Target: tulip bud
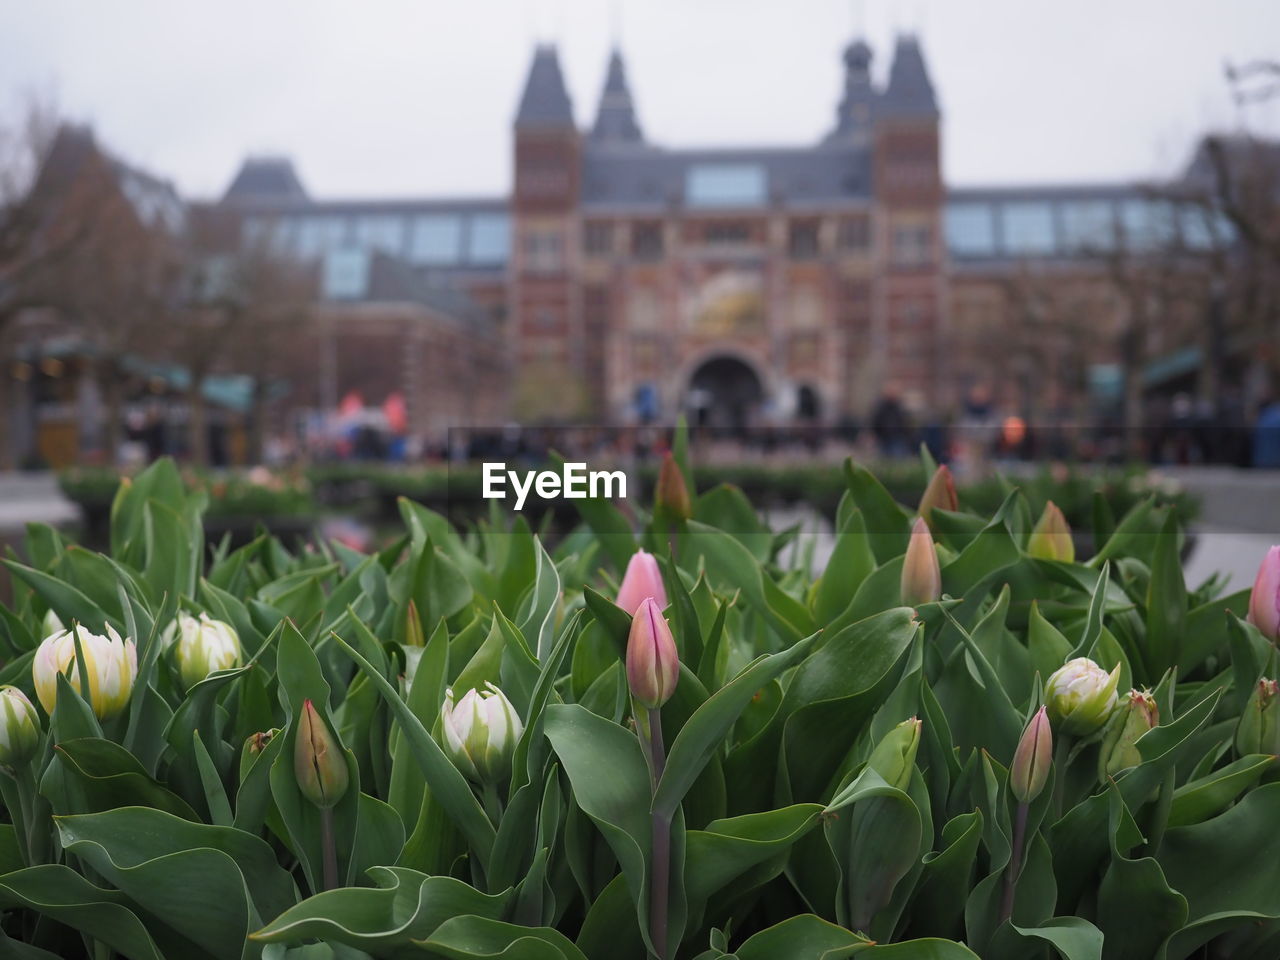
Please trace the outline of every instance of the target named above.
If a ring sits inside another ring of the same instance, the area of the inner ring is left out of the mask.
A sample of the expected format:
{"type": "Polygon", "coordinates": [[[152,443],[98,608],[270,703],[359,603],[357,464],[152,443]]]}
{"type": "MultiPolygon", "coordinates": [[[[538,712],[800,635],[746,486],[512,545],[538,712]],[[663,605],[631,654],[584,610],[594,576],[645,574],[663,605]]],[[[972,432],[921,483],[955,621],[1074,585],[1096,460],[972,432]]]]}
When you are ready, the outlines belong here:
{"type": "Polygon", "coordinates": [[[1116,691],[1120,670],[1119,664],[1109,673],[1089,658],[1082,657],[1071,660],[1052,674],[1046,683],[1045,700],[1050,719],[1059,732],[1084,738],[1102,728],[1117,703],[1116,691]]]}
{"type": "Polygon", "coordinates": [[[279,732],[279,728],[272,728],[272,729],[251,734],[246,740],[246,750],[250,756],[256,756],[264,751],[274,738],[279,732]]]}
{"type": "Polygon", "coordinates": [[[1267,638],[1273,642],[1280,642],[1280,545],[1274,545],[1268,550],[1259,568],[1250,597],[1248,620],[1267,638]]]}
{"type": "Polygon", "coordinates": [[[109,719],[120,713],[128,703],[137,672],[136,646],[132,640],[123,640],[109,624],[106,637],[94,634],[78,624],[73,630],[68,630],[46,637],[36,650],[32,667],[34,685],[39,700],[47,713],[52,714],[56,702],[58,674],[66,674],[71,686],[84,697],[85,693],[80,680],[75,641],[78,636],[86,669],[89,675],[87,698],[96,716],[101,720],[109,719]]]}
{"type": "Polygon", "coordinates": [[[914,607],[939,600],[941,594],[941,577],[939,563],[931,534],[923,518],[917,517],[913,524],[904,560],[901,578],[901,600],[904,605],[914,607]]]}
{"type": "Polygon", "coordinates": [[[1157,704],[1153,696],[1145,691],[1131,690],[1128,696],[1114,712],[1108,723],[1103,736],[1099,758],[1099,780],[1103,781],[1121,771],[1141,764],[1142,756],[1136,744],[1140,737],[1158,724],[1159,713],[1157,704]]]}
{"type": "Polygon", "coordinates": [[[296,736],[294,755],[296,780],[301,791],[308,800],[321,809],[333,807],[343,798],[349,786],[349,774],[346,756],[311,700],[306,699],[301,710],[296,736]]]}
{"type": "Polygon", "coordinates": [[[655,490],[655,512],[662,513],[671,519],[686,520],[692,516],[692,509],[689,491],[683,474],[671,451],[667,451],[663,457],[655,490]]]}
{"type": "Polygon", "coordinates": [[[1046,706],[1041,706],[1025,728],[1016,750],[1009,772],[1011,792],[1020,803],[1030,803],[1041,793],[1046,783],[1052,762],[1053,743],[1051,729],[1046,706]]]}
{"type": "Polygon", "coordinates": [[[918,718],[912,717],[891,729],[874,748],[867,762],[869,768],[873,769],[891,786],[904,791],[909,784],[920,740],[922,723],[918,718]]]}
{"type": "Polygon", "coordinates": [[[931,512],[936,508],[952,511],[958,510],[958,498],[952,473],[944,463],[938,467],[929,482],[921,498],[918,509],[918,514],[931,528],[931,512]]]}
{"type": "Polygon", "coordinates": [[[1280,691],[1280,685],[1275,680],[1263,678],[1257,684],[1241,716],[1236,735],[1236,749],[1240,755],[1257,754],[1280,755],[1280,711],[1277,707],[1277,695],[1280,691]]]}
{"type": "Polygon", "coordinates": [[[16,767],[24,764],[32,758],[39,744],[40,726],[38,715],[29,698],[18,687],[7,685],[0,688],[0,763],[10,767],[16,767]]]}
{"type": "Polygon", "coordinates": [[[237,634],[229,624],[210,618],[206,613],[201,613],[199,619],[183,614],[177,617],[178,628],[174,648],[174,657],[183,689],[188,690],[214,672],[238,666],[241,659],[241,649],[237,634]]]}
{"type": "Polygon", "coordinates": [[[649,709],[658,709],[669,700],[678,685],[680,667],[677,648],[671,630],[658,605],[651,596],[642,601],[633,619],[626,654],[626,671],[631,694],[639,704],[649,709]]]}
{"type": "Polygon", "coordinates": [[[472,781],[482,785],[500,783],[510,774],[512,756],[524,727],[513,706],[500,689],[491,683],[486,683],[486,691],[469,690],[455,706],[453,690],[448,688],[441,710],[442,727],[445,737],[445,752],[457,768],[472,781]]]}
{"type": "Polygon", "coordinates": [[[1060,508],[1051,501],[1048,501],[1028,540],[1027,549],[1028,555],[1036,559],[1055,560],[1069,563],[1074,561],[1075,549],[1070,528],[1060,508]]]}
{"type": "Polygon", "coordinates": [[[42,635],[46,637],[62,632],[66,629],[65,625],[53,609],[49,609],[44,616],[41,626],[43,631],[42,635]]]}
{"type": "Polygon", "coordinates": [[[665,608],[668,602],[662,577],[656,558],[651,554],[643,550],[638,550],[630,557],[615,603],[633,617],[643,600],[648,597],[654,598],[660,608],[665,608]]]}
{"type": "Polygon", "coordinates": [[[419,648],[425,647],[426,639],[415,601],[411,598],[408,603],[405,620],[405,635],[404,646],[419,648]]]}

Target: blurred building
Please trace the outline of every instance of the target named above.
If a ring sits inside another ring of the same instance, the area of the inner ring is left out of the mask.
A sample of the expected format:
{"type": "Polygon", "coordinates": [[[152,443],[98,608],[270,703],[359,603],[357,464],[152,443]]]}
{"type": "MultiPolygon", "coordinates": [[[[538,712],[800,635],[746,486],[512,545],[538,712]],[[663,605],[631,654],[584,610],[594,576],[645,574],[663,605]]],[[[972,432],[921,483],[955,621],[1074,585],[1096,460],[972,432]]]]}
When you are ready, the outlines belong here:
{"type": "MultiPolygon", "coordinates": [[[[887,391],[921,415],[953,408],[970,389],[983,383],[1033,416],[1081,416],[1121,405],[1136,376],[1143,391],[1196,377],[1205,349],[1164,313],[1136,333],[1126,332],[1136,303],[1150,297],[1124,282],[1154,249],[1204,253],[1225,240],[1224,223],[1170,199],[1163,185],[1130,183],[948,189],[940,168],[940,107],[919,40],[899,37],[884,86],[872,82],[872,50],[860,40],[848,46],[833,125],[817,142],[791,147],[678,150],[647,140],[622,55],[614,50],[592,122],[579,126],[554,47],[539,46],[534,55],[514,118],[514,183],[507,197],[346,202],[312,198],[285,158],[250,158],[221,201],[240,215],[246,243],[261,241],[323,264],[330,300],[356,305],[371,297],[372,289],[342,280],[382,257],[394,258],[432,287],[455,290],[491,315],[501,331],[501,360],[511,371],[505,407],[521,421],[670,421],[678,411],[707,424],[835,423],[864,417],[887,391]],[[1140,364],[1118,354],[1125,337],[1142,339],[1140,364]]],[[[1199,307],[1189,319],[1195,329],[1205,326],[1199,307]]]]}
{"type": "MultiPolygon", "coordinates": [[[[310,279],[305,323],[267,325],[263,310],[235,329],[239,347],[208,365],[205,391],[224,422],[276,429],[329,415],[353,396],[375,411],[391,398],[405,406],[409,433],[439,446],[448,427],[505,423],[669,423],[682,412],[695,424],[732,426],[865,423],[888,398],[918,424],[936,424],[974,409],[1015,411],[1031,423],[1141,421],[1140,408],[1183,394],[1241,409],[1275,355],[1264,331],[1280,304],[1274,268],[1249,265],[1220,209],[1223,141],[1207,141],[1173,182],[948,187],[940,167],[941,108],[919,39],[902,35],[892,51],[886,83],[873,82],[871,47],[859,40],[847,46],[832,125],[813,142],[792,147],[671,148],[647,139],[622,55],[614,50],[592,121],[580,126],[553,46],[537,47],[514,114],[514,181],[507,196],[343,201],[311,196],[287,157],[250,157],[216,202],[182,203],[167,184],[71,137],[98,160],[81,164],[142,226],[182,248],[183,272],[218,281],[203,293],[161,291],[164,310],[186,310],[180,325],[161,310],[159,334],[135,326],[114,346],[109,315],[93,326],[103,335],[74,357],[49,352],[56,330],[34,337],[18,366],[31,383],[23,397],[56,396],[61,413],[23,413],[23,423],[63,415],[60,450],[115,403],[132,404],[134,416],[183,391],[184,370],[202,367],[201,340],[171,335],[198,332],[249,297],[226,278],[262,259],[299,265],[310,279]],[[107,361],[133,376],[124,400],[95,397],[107,361]],[[67,370],[84,370],[74,384],[45,382],[67,370]]],[[[1279,197],[1280,148],[1244,141],[1225,145],[1229,165],[1262,164],[1267,204],[1279,197]]],[[[115,305],[119,316],[138,316],[139,291],[115,305]]],[[[66,157],[49,166],[68,178],[66,157]]],[[[1245,205],[1272,210],[1255,193],[1245,205]]]]}

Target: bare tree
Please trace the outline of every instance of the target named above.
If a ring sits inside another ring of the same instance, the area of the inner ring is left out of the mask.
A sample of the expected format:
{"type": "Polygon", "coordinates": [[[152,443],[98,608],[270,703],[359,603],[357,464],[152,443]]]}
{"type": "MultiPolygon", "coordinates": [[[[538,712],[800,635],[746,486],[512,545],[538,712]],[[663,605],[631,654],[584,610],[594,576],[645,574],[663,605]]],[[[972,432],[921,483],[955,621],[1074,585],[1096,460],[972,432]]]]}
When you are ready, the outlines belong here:
{"type": "Polygon", "coordinates": [[[209,462],[207,403],[204,390],[210,376],[222,370],[250,377],[248,456],[253,463],[262,460],[271,382],[289,368],[290,346],[302,332],[314,299],[314,272],[275,252],[266,241],[245,246],[213,215],[198,229],[189,250],[187,298],[181,321],[172,328],[170,341],[175,355],[187,368],[190,375],[188,391],[190,454],[199,466],[209,462]]]}

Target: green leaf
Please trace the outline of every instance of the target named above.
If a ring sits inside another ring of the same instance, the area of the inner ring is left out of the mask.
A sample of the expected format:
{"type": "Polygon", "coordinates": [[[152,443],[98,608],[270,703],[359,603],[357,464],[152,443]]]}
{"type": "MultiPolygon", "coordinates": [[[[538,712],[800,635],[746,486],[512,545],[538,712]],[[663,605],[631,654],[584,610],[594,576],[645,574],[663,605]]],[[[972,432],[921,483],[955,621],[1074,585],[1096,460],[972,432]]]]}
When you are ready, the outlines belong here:
{"type": "Polygon", "coordinates": [[[1102,932],[1087,920],[1080,917],[1065,916],[1052,918],[1034,927],[1020,927],[1014,924],[1012,928],[1024,937],[1044,940],[1052,945],[1062,960],[1101,960],[1104,940],[1102,932]]]}
{"type": "Polygon", "coordinates": [[[1167,821],[1168,828],[1198,823],[1218,814],[1241,794],[1252,787],[1277,762],[1274,756],[1257,754],[1246,756],[1197,780],[1185,784],[1175,790],[1167,821]]]}
{"type": "Polygon", "coordinates": [[[1146,604],[1146,639],[1142,651],[1147,669],[1152,677],[1159,677],[1168,668],[1178,663],[1187,620],[1187,595],[1180,555],[1180,540],[1177,518],[1173,511],[1169,511],[1162,528],[1155,540],[1146,604]]]}
{"type": "Polygon", "coordinates": [[[719,747],[730,729],[758,691],[788,669],[798,663],[809,653],[815,638],[811,637],[781,653],[759,658],[743,670],[741,674],[718,691],[697,709],[680,731],[670,749],[666,766],[653,798],[653,810],[664,817],[672,815],[688,790],[719,747]]]}
{"type": "Polygon", "coordinates": [[[55,748],[69,775],[76,778],[87,801],[87,809],[66,810],[57,802],[53,805],[58,813],[91,813],[120,807],[135,806],[153,807],[190,821],[198,821],[198,817],[187,803],[150,777],[136,758],[117,743],[97,738],[82,738],[62,741],[55,748]]]}
{"type": "Polygon", "coordinates": [[[255,922],[259,911],[272,916],[292,902],[294,896],[291,878],[277,866],[273,850],[263,841],[231,828],[189,823],[160,811],[143,808],[124,808],[103,813],[56,818],[63,845],[150,913],[161,919],[166,925],[217,957],[240,958],[250,923],[255,922]],[[192,890],[200,890],[200,897],[192,897],[192,890]]]}
{"type": "Polygon", "coordinates": [[[165,960],[147,928],[129,907],[127,898],[118,891],[99,888],[65,865],[47,864],[28,868],[0,876],[0,906],[33,910],[99,941],[133,960],[165,960]]]}
{"type": "Polygon", "coordinates": [[[388,947],[426,939],[445,921],[458,916],[474,916],[500,920],[512,896],[509,890],[492,897],[459,880],[444,876],[431,876],[402,867],[376,866],[368,870],[376,888],[351,887],[320,893],[290,907],[250,937],[254,940],[267,943],[298,943],[314,939],[339,942],[377,954],[388,947]]]}
{"type": "Polygon", "coordinates": [[[334,640],[376,687],[401,727],[402,734],[420,765],[430,790],[454,823],[465,835],[482,869],[487,869],[495,835],[494,829],[464,777],[448,759],[422,723],[402,700],[397,692],[369,661],[335,635],[334,640]]]}
{"type": "Polygon", "coordinates": [[[814,614],[819,624],[828,624],[849,606],[861,585],[877,565],[866,528],[866,522],[860,510],[854,510],[836,537],[833,551],[817,587],[814,599],[814,614]]]}
{"type": "Polygon", "coordinates": [[[873,942],[811,914],[792,917],[752,936],[735,951],[736,960],[840,960],[866,950],[873,942]]]}
{"type": "Polygon", "coordinates": [[[556,930],[544,927],[527,927],[475,916],[461,916],[448,920],[438,928],[430,938],[419,943],[429,951],[450,960],[481,960],[485,958],[508,960],[587,960],[584,954],[570,941],[556,930]]]}

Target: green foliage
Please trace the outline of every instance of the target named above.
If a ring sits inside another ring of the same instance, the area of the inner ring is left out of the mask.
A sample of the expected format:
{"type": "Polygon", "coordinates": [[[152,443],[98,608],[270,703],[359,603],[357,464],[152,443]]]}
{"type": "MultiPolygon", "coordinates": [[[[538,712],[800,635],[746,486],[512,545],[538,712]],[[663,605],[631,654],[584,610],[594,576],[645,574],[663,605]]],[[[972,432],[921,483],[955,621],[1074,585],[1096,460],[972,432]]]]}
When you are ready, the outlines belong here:
{"type": "MultiPolygon", "coordinates": [[[[230,958],[506,958],[510,960],[808,960],[856,956],[894,960],[1274,956],[1280,942],[1280,859],[1270,855],[1280,804],[1275,756],[1236,749],[1237,729],[1260,679],[1276,673],[1275,651],[1242,617],[1248,595],[1216,596],[1215,586],[1183,583],[1179,504],[1137,496],[1131,478],[1099,496],[1080,478],[963,487],[959,512],[932,512],[944,597],[915,610],[899,605],[902,558],[917,488],[904,467],[882,476],[854,464],[784,480],[837,518],[830,562],[818,577],[794,534],[770,532],[743,492],[761,491],[766,469],[738,468],[732,479],[693,465],[682,433],[676,451],[697,495],[692,520],[654,526],[640,503],[580,502],[580,522],[554,545],[496,513],[465,530],[409,499],[395,501],[405,536],[376,555],[324,543],[295,552],[265,533],[239,549],[205,544],[202,519],[220,491],[161,462],[98,498],[111,501],[108,554],[93,553],[33,525],[21,562],[9,558],[15,602],[0,609],[0,679],[34,696],[32,665],[47,613],[134,640],[139,664],[128,709],[102,722],[65,676],[31,764],[0,771],[0,954],[31,957],[230,958]],[[1156,699],[1160,724],[1137,740],[1138,764],[1099,782],[1099,737],[1077,740],[1055,730],[1056,755],[1046,788],[1025,807],[1010,794],[1007,768],[1048,675],[1072,657],[1089,657],[1156,699]],[[659,555],[682,670],[675,694],[654,716],[632,708],[624,665],[631,618],[611,602],[628,559],[641,546],[659,555]],[[439,717],[445,694],[497,685],[521,717],[507,776],[481,785],[453,766],[439,717]],[[239,634],[243,661],[184,690],[174,670],[171,625],[179,611],[227,621],[239,634]],[[310,700],[350,785],[331,808],[318,809],[298,787],[297,763],[309,762],[299,716],[310,700]],[[1029,558],[1029,528],[1048,497],[1100,548],[1086,563],[1029,558]]],[[[69,475],[63,485],[86,496],[95,478],[69,475]]]]}

